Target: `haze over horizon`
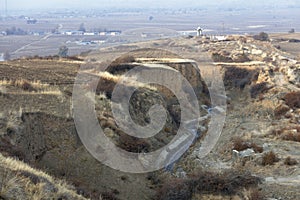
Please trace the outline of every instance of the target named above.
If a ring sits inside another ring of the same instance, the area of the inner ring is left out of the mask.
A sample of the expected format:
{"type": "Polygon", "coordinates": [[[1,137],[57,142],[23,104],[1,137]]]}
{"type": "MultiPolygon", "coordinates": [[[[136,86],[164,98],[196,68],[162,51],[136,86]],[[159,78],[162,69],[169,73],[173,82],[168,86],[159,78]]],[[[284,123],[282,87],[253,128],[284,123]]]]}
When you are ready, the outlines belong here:
{"type": "MultiPolygon", "coordinates": [[[[71,0],[54,0],[50,1],[30,0],[25,1],[17,0],[7,0],[9,10],[19,10],[42,9],[51,9],[68,8],[73,9],[112,8],[184,8],[216,6],[219,7],[231,7],[235,8],[254,7],[258,7],[271,6],[275,8],[285,6],[299,6],[299,0],[288,0],[284,1],[278,0],[267,0],[263,1],[259,0],[252,0],[251,2],[247,2],[240,0],[222,0],[218,1],[200,0],[201,1],[193,0],[187,0],[183,1],[179,0],[167,0],[163,1],[157,0],[117,0],[113,1],[109,0],[99,0],[101,1],[93,0],[71,0]]],[[[5,7],[5,0],[1,0],[0,5],[2,9],[5,7]]]]}

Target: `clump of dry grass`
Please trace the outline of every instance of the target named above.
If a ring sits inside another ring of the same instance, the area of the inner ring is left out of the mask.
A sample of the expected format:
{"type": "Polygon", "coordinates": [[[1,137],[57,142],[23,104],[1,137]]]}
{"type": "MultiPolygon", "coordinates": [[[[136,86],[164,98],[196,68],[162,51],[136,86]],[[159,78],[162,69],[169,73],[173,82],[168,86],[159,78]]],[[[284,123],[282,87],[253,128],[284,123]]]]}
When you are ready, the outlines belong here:
{"type": "Polygon", "coordinates": [[[245,141],[242,139],[238,137],[236,138],[234,138],[233,143],[233,148],[231,149],[239,151],[243,151],[247,149],[251,148],[257,153],[262,153],[263,151],[263,147],[260,146],[252,142],[246,141],[245,141]]]}
{"type": "Polygon", "coordinates": [[[279,161],[279,159],[276,154],[272,151],[269,152],[264,154],[262,158],[262,165],[264,166],[269,165],[273,165],[274,163],[279,161]]]}
{"type": "Polygon", "coordinates": [[[289,157],[286,158],[284,162],[284,164],[289,166],[296,165],[299,163],[294,159],[289,156],[289,157]]]}
{"type": "Polygon", "coordinates": [[[274,114],[277,119],[286,114],[290,109],[288,106],[284,105],[281,105],[275,108],[277,109],[274,110],[274,114]]]}
{"type": "Polygon", "coordinates": [[[249,200],[262,200],[266,199],[264,194],[259,189],[255,188],[250,190],[249,200]]]}

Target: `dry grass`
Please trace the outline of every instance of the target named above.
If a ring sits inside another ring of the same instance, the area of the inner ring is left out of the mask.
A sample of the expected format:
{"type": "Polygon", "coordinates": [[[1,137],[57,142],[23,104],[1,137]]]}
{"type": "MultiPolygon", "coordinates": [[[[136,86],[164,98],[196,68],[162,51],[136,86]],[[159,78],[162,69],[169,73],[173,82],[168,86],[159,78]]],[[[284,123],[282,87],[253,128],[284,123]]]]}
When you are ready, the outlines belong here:
{"type": "Polygon", "coordinates": [[[263,166],[270,165],[274,165],[274,163],[279,161],[279,159],[276,154],[272,151],[269,152],[264,154],[262,158],[262,164],[263,166]]]}
{"type": "Polygon", "coordinates": [[[125,78],[124,79],[122,75],[114,75],[108,72],[88,72],[86,73],[91,73],[100,77],[100,81],[93,81],[89,83],[86,87],[88,91],[93,91],[95,90],[98,95],[101,94],[105,94],[107,98],[111,98],[112,93],[116,84],[123,84],[127,87],[141,88],[145,88],[153,91],[157,91],[157,88],[137,81],[135,77],[125,78]]]}
{"type": "Polygon", "coordinates": [[[233,148],[231,149],[239,151],[243,151],[247,149],[251,148],[257,153],[262,153],[263,151],[263,147],[260,146],[254,143],[249,141],[245,141],[238,137],[236,138],[234,138],[233,143],[233,148]]]}
{"type": "Polygon", "coordinates": [[[134,87],[138,87],[145,88],[155,91],[158,89],[154,87],[137,81],[136,78],[137,77],[128,77],[124,78],[124,76],[118,75],[114,75],[108,72],[101,72],[97,74],[103,79],[108,80],[117,83],[121,81],[122,80],[125,84],[125,85],[134,87]]]}
{"type": "Polygon", "coordinates": [[[225,86],[229,87],[233,87],[237,88],[244,89],[245,86],[250,84],[253,82],[251,81],[256,81],[258,77],[258,73],[257,70],[255,70],[244,68],[232,66],[230,66],[225,68],[224,82],[225,86]]]}
{"type": "MultiPolygon", "coordinates": [[[[42,82],[38,80],[33,81],[29,81],[25,79],[9,80],[8,80],[5,79],[0,81],[0,86],[12,86],[17,87],[23,90],[22,94],[41,94],[58,95],[62,95],[61,91],[57,88],[48,84],[42,82]]],[[[7,92],[10,93],[14,93],[12,92],[7,92]]],[[[20,94],[19,91],[18,94],[20,94]]]]}
{"type": "Polygon", "coordinates": [[[186,179],[182,179],[174,178],[176,179],[167,180],[163,185],[158,191],[157,195],[159,200],[189,200],[193,195],[198,194],[210,194],[230,196],[236,195],[240,192],[245,188],[249,189],[252,188],[256,188],[259,183],[261,182],[260,178],[253,176],[248,172],[234,171],[226,171],[222,173],[216,173],[204,171],[199,171],[189,176],[190,177],[186,179]]]}
{"type": "Polygon", "coordinates": [[[298,163],[294,158],[293,160],[290,156],[286,158],[284,162],[284,164],[290,166],[299,164],[298,163]]]}
{"type": "Polygon", "coordinates": [[[19,200],[27,199],[39,200],[40,199],[82,199],[86,199],[81,196],[77,195],[73,187],[69,186],[63,181],[57,180],[45,173],[34,169],[22,162],[15,160],[11,158],[6,158],[0,154],[0,199],[21,199],[19,200]]]}
{"type": "Polygon", "coordinates": [[[294,133],[290,132],[288,133],[283,135],[282,138],[284,140],[291,141],[300,142],[300,133],[296,132],[298,133],[294,133]]]}
{"type": "Polygon", "coordinates": [[[274,114],[277,119],[281,118],[281,116],[283,116],[291,109],[287,106],[285,105],[281,105],[275,108],[277,109],[274,110],[274,114]]]}
{"type": "Polygon", "coordinates": [[[262,200],[266,199],[265,196],[259,189],[255,188],[256,189],[251,189],[250,191],[249,200],[262,200]]]}
{"type": "Polygon", "coordinates": [[[274,111],[277,106],[277,102],[274,101],[269,99],[264,99],[260,101],[256,101],[252,103],[245,105],[243,110],[242,111],[242,115],[245,116],[249,116],[249,115],[253,117],[266,119],[273,120],[274,115],[274,111]]]}
{"type": "Polygon", "coordinates": [[[263,83],[254,84],[256,85],[251,86],[250,90],[251,98],[255,98],[259,95],[264,93],[268,91],[270,88],[268,87],[266,82],[261,82],[263,83]]]}
{"type": "Polygon", "coordinates": [[[276,136],[274,137],[279,138],[283,140],[289,141],[300,142],[300,126],[298,125],[293,125],[291,126],[279,128],[272,130],[271,135],[276,136]]]}

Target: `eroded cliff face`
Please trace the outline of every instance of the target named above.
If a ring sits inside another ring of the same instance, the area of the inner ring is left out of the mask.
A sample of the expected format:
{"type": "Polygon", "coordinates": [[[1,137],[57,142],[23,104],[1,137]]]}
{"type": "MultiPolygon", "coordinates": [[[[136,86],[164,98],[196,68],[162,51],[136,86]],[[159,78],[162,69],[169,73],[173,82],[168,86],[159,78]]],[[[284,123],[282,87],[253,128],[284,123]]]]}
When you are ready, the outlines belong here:
{"type": "MultiPolygon", "coordinates": [[[[27,84],[19,85],[14,82],[2,82],[0,93],[1,108],[0,119],[0,151],[3,155],[16,157],[37,168],[44,170],[52,175],[66,180],[76,187],[78,193],[93,199],[99,199],[100,194],[106,199],[148,199],[157,198],[156,192],[164,183],[169,184],[171,191],[165,190],[165,194],[176,195],[185,194],[187,198],[201,199],[205,198],[234,199],[250,198],[253,190],[246,185],[240,186],[226,184],[232,193],[227,193],[225,187],[216,187],[220,182],[234,179],[236,174],[229,171],[246,169],[251,172],[241,174],[242,180],[255,180],[251,187],[258,188],[269,197],[295,199],[299,193],[297,178],[299,174],[299,112],[299,61],[287,53],[280,50],[269,42],[256,41],[247,36],[233,36],[224,41],[211,41],[206,38],[188,38],[163,40],[158,43],[161,48],[166,45],[180,48],[187,58],[196,60],[201,53],[210,53],[215,64],[208,66],[220,69],[226,90],[227,109],[227,117],[221,137],[213,150],[207,157],[200,159],[197,153],[201,144],[201,138],[198,138],[188,151],[172,166],[157,172],[137,175],[120,172],[107,167],[92,157],[83,145],[77,133],[73,118],[71,102],[73,84],[78,67],[67,61],[62,62],[56,61],[35,60],[13,61],[0,65],[1,71],[9,73],[0,73],[1,79],[10,78],[7,74],[12,73],[14,77],[26,79],[32,90],[28,90],[27,84]],[[52,90],[44,90],[44,85],[33,84],[32,79],[35,73],[52,90]],[[191,190],[190,185],[199,186],[202,180],[206,180],[213,185],[191,190]],[[264,160],[272,151],[275,155],[273,165],[268,165],[264,160]],[[199,168],[208,169],[209,173],[193,173],[199,168]],[[254,174],[264,180],[259,186],[254,174]],[[224,170],[229,170],[226,177],[218,173],[224,170]],[[33,67],[21,67],[23,62],[27,65],[33,67]],[[215,176],[211,180],[206,174],[215,176]],[[225,190],[220,195],[220,188],[225,190]],[[51,85],[57,81],[59,85],[51,85]],[[179,193],[173,192],[179,188],[179,193]],[[51,69],[52,74],[46,73],[51,69]],[[13,66],[16,70],[12,71],[13,66]]],[[[159,104],[166,109],[166,123],[156,136],[146,139],[137,139],[129,136],[116,123],[111,108],[112,98],[111,94],[120,76],[137,66],[143,67],[146,71],[161,66],[179,71],[189,82],[195,91],[202,114],[208,116],[201,122],[198,134],[205,136],[209,120],[210,97],[208,89],[211,83],[206,86],[201,75],[215,77],[213,73],[201,71],[194,67],[193,61],[178,57],[177,55],[149,49],[134,53],[130,59],[119,60],[110,66],[108,78],[89,70],[85,72],[102,78],[96,85],[95,107],[95,113],[106,136],[118,146],[130,152],[150,152],[169,143],[176,134],[181,121],[181,111],[179,101],[170,90],[164,87],[153,85],[145,87],[139,83],[131,82],[130,87],[140,86],[129,101],[129,111],[134,122],[143,126],[150,122],[148,110],[154,105],[159,104]]],[[[180,81],[174,81],[174,87],[178,90],[184,90],[180,81]]],[[[171,76],[167,73],[155,78],[168,80],[171,76]]],[[[141,44],[142,49],[146,44],[141,44]]]]}
{"type": "MultiPolygon", "coordinates": [[[[36,94],[25,91],[12,84],[8,88],[3,101],[7,103],[8,100],[13,97],[12,103],[20,107],[13,112],[6,112],[1,119],[1,144],[5,145],[11,149],[9,150],[2,148],[1,152],[8,156],[16,156],[21,160],[37,168],[45,171],[56,177],[64,179],[76,187],[77,193],[92,199],[99,199],[100,195],[106,198],[111,199],[115,198],[122,199],[150,199],[155,197],[155,192],[147,174],[129,174],[114,170],[102,164],[91,155],[82,144],[77,132],[72,116],[70,89],[72,85],[62,84],[56,87],[62,93],[42,95],[42,93],[36,94]],[[41,104],[36,103],[36,98],[38,98],[41,104]],[[17,89],[20,93],[14,93],[17,89]]],[[[166,111],[166,123],[159,133],[153,137],[146,139],[137,139],[128,135],[118,127],[114,119],[111,109],[111,99],[102,93],[111,93],[116,83],[108,79],[105,83],[112,83],[109,87],[99,87],[95,99],[95,110],[99,123],[107,136],[118,146],[127,151],[140,153],[141,152],[150,152],[166,145],[173,139],[176,134],[181,121],[180,116],[181,114],[180,105],[174,94],[164,87],[158,88],[153,85],[153,88],[142,87],[135,91],[129,102],[129,111],[134,122],[142,126],[146,125],[150,122],[148,111],[154,105],[160,105],[164,107],[166,111]]],[[[208,94],[203,92],[203,82],[200,75],[190,63],[174,63],[166,61],[163,64],[179,71],[187,78],[199,97],[203,97],[208,98],[208,94]]],[[[183,90],[181,83],[177,81],[176,90],[183,90]]],[[[168,80],[168,75],[164,75],[163,79],[168,80]]],[[[31,73],[39,68],[31,68],[31,73]]],[[[118,71],[118,66],[114,66],[114,70],[118,71]]],[[[137,63],[142,66],[148,63],[137,63]]],[[[34,59],[30,64],[34,67],[34,59]]]]}

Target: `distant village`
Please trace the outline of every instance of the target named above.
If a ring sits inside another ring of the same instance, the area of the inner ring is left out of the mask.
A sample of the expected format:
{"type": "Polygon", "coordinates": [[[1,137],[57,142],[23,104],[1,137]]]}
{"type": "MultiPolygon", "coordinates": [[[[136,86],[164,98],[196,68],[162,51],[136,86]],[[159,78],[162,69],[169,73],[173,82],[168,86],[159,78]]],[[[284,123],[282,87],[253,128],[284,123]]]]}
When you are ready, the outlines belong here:
{"type": "MultiPolygon", "coordinates": [[[[113,30],[93,31],[88,31],[84,29],[86,28],[82,28],[82,30],[62,30],[54,29],[46,31],[26,31],[16,27],[11,27],[4,31],[0,32],[0,35],[4,36],[7,35],[31,35],[40,36],[50,34],[64,35],[71,36],[117,36],[121,34],[123,32],[120,30],[113,30]]],[[[38,22],[38,20],[27,17],[24,17],[24,20],[25,18],[27,24],[37,24],[38,22]]]]}

